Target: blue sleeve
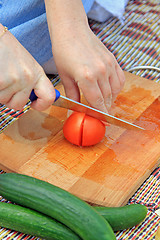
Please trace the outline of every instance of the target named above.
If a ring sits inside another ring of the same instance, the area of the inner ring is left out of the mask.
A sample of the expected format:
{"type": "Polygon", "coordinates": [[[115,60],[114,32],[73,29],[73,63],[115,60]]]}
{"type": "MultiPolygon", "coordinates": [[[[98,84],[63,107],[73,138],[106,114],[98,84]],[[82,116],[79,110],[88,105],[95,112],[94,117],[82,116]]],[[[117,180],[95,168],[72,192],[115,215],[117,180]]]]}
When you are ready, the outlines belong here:
{"type": "Polygon", "coordinates": [[[94,0],[82,0],[83,5],[86,13],[88,13],[90,10],[94,2],[94,0]]]}
{"type": "MultiPolygon", "coordinates": [[[[0,0],[0,21],[3,25],[8,27],[9,30],[19,41],[32,55],[41,65],[48,61],[52,56],[52,49],[51,42],[49,34],[47,22],[45,9],[45,5],[43,0],[11,0],[5,1],[7,0],[0,0]]],[[[86,14],[90,9],[94,0],[82,0],[86,14]]]]}

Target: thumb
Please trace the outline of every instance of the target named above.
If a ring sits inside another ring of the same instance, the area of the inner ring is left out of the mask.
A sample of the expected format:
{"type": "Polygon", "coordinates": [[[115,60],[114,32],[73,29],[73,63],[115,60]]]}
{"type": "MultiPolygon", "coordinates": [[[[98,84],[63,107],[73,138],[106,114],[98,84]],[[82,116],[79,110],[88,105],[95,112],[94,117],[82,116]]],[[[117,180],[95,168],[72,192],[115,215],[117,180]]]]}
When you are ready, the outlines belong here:
{"type": "Polygon", "coordinates": [[[55,97],[55,91],[53,85],[47,76],[43,73],[37,82],[34,88],[34,91],[37,97],[37,100],[36,100],[31,103],[31,107],[36,110],[38,111],[42,111],[45,110],[51,106],[54,101],[55,97]]]}

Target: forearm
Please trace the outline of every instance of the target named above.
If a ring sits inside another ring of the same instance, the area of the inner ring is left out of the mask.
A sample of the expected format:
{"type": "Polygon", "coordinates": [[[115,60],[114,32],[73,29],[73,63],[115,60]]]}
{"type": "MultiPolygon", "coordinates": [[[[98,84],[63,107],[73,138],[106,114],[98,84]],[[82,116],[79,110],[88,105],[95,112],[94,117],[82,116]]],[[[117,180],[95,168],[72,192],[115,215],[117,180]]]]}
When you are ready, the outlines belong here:
{"type": "Polygon", "coordinates": [[[0,22],[0,34],[2,32],[4,28],[2,24],[0,22]]]}
{"type": "Polygon", "coordinates": [[[58,32],[62,33],[62,31],[60,31],[61,28],[66,31],[69,31],[75,27],[88,24],[87,17],[83,7],[82,1],[80,0],[45,0],[46,10],[47,17],[51,40],[53,40],[54,36],[58,34],[58,32]]]}
{"type": "Polygon", "coordinates": [[[107,107],[111,105],[111,100],[115,98],[118,92],[122,89],[124,82],[124,75],[113,55],[108,50],[99,39],[92,31],[89,26],[87,17],[82,4],[81,0],[45,0],[48,23],[52,44],[53,54],[57,69],[65,90],[66,96],[77,101],[80,101],[80,89],[88,102],[93,107],[105,112],[107,112],[107,107]]]}

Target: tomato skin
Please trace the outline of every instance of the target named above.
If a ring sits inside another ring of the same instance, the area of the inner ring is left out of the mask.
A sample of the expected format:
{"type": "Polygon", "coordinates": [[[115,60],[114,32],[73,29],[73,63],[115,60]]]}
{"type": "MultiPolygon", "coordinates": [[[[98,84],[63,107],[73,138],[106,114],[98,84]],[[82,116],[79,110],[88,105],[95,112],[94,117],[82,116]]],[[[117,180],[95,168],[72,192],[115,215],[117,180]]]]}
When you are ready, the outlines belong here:
{"type": "Polygon", "coordinates": [[[65,122],[63,128],[64,137],[70,142],[76,145],[81,146],[89,146],[94,145],[100,142],[103,138],[105,134],[105,125],[99,120],[95,118],[89,116],[84,113],[74,112],[65,122]]]}
{"type": "Polygon", "coordinates": [[[100,142],[103,138],[105,134],[105,125],[99,120],[95,118],[91,117],[87,115],[85,115],[83,127],[82,140],[82,146],[87,146],[94,145],[100,142]]]}
{"type": "Polygon", "coordinates": [[[63,133],[66,139],[70,142],[76,145],[81,146],[81,138],[82,132],[83,122],[85,115],[85,113],[78,113],[74,112],[65,122],[63,126],[63,133]]]}

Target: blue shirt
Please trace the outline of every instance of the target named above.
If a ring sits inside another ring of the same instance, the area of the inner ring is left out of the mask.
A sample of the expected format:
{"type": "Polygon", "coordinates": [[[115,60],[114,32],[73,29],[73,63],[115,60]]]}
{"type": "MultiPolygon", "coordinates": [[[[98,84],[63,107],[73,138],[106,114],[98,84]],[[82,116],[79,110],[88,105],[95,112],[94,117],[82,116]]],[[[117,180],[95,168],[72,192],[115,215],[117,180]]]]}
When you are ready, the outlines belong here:
{"type": "MultiPolygon", "coordinates": [[[[46,18],[45,5],[43,0],[0,0],[0,23],[5,26],[7,26],[9,30],[19,41],[32,55],[41,65],[48,61],[52,56],[52,50],[48,27],[46,18]]],[[[86,14],[89,11],[94,1],[95,0],[82,0],[86,14]]]]}

